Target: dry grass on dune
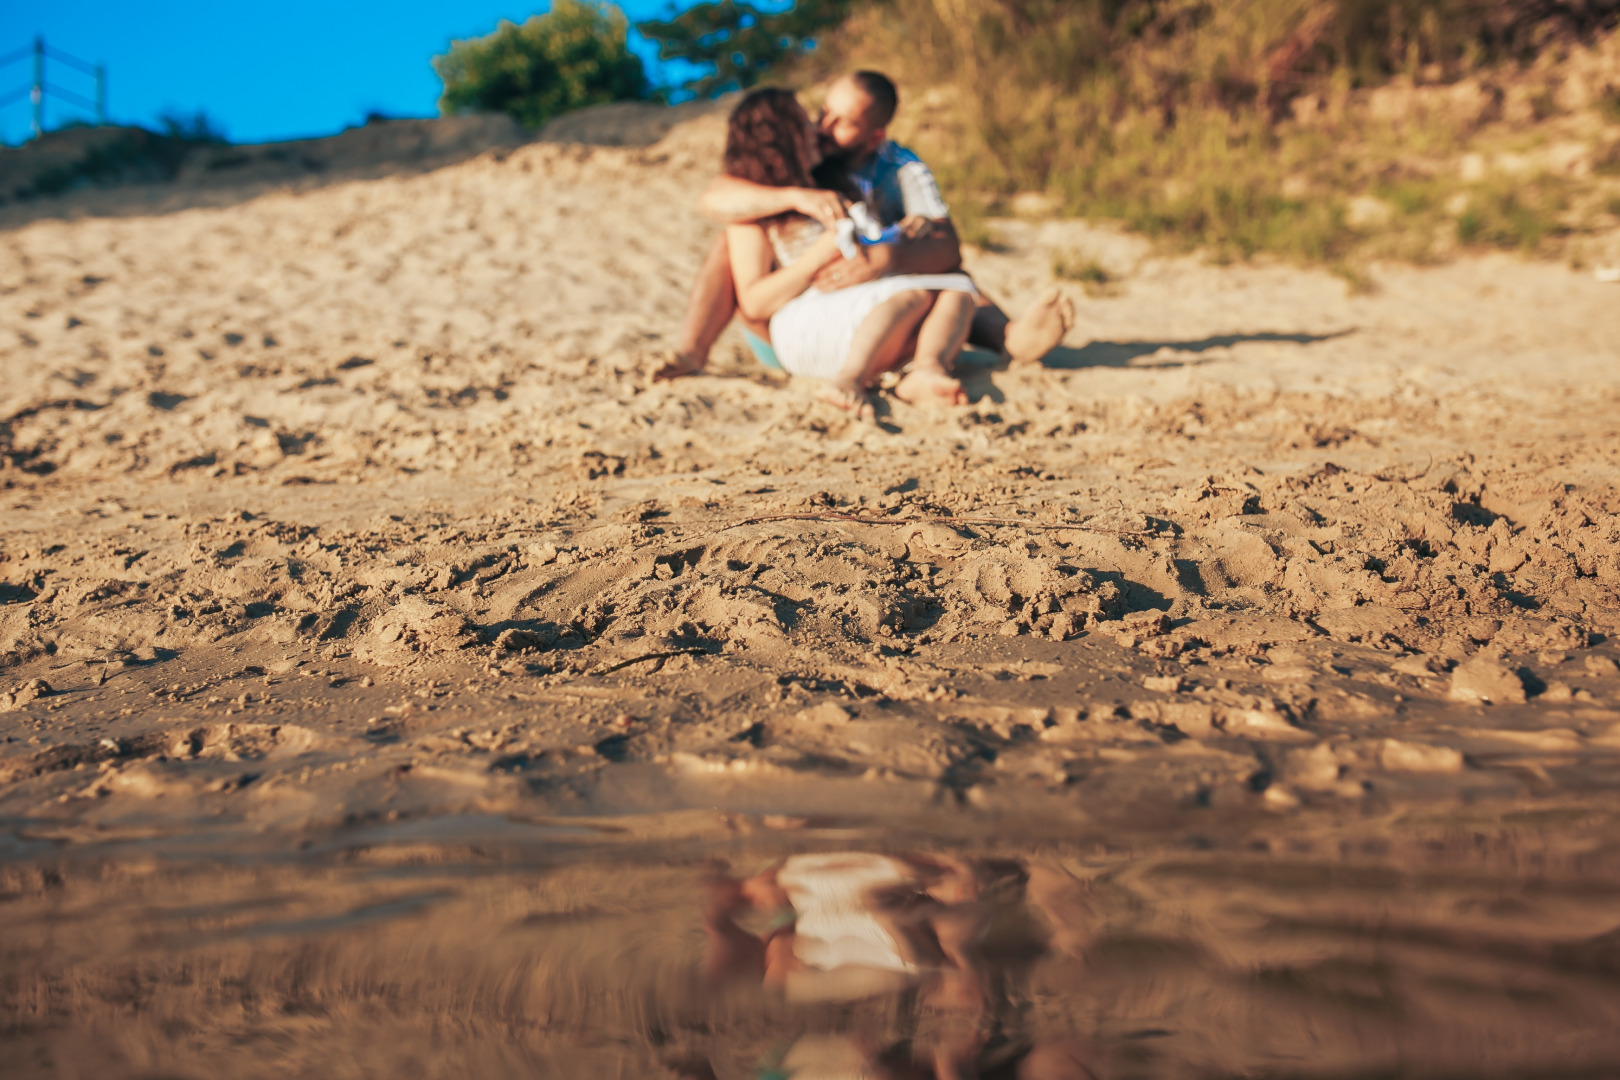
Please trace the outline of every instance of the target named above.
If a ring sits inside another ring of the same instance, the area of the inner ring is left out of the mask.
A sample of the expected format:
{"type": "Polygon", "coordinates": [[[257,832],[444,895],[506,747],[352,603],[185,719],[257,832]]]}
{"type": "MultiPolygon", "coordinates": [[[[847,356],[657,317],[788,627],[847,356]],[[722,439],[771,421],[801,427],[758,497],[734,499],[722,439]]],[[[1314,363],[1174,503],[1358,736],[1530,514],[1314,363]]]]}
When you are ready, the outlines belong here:
{"type": "Polygon", "coordinates": [[[893,72],[910,93],[896,131],[934,162],[962,216],[1024,208],[1118,221],[1177,250],[1204,248],[1224,258],[1269,253],[1304,262],[1345,264],[1379,256],[1427,261],[1469,249],[1496,248],[1567,257],[1579,263],[1620,259],[1620,41],[1604,8],[1535,15],[1498,3],[1374,5],[1278,0],[1257,3],[1017,4],[991,0],[900,0],[860,8],[807,59],[801,79],[863,64],[893,72]]]}

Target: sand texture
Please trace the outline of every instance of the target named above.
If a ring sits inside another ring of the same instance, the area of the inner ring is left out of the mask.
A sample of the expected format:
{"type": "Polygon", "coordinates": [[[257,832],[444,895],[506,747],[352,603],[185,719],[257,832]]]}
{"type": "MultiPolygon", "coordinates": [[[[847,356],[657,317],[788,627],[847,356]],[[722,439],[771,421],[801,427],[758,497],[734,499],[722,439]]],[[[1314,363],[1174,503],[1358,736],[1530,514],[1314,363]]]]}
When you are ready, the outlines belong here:
{"type": "Polygon", "coordinates": [[[367,128],[305,149],[319,170],[271,147],[157,183],[0,208],[0,1056],[8,1076],[611,1076],[709,1080],[759,1076],[764,1062],[885,1056],[972,1062],[960,1075],[1011,1076],[1014,1060],[1085,1061],[1095,1076],[1612,1076],[1620,998],[1614,912],[1620,767],[1620,288],[1562,267],[1493,256],[1428,268],[1374,267],[1371,295],[1325,273],[1155,257],[1139,239],[1074,223],[1011,219],[968,262],[981,284],[1015,311],[1051,285],[1054,261],[1103,263],[1120,285],[1078,302],[1079,326],[1041,368],[966,358],[971,407],[924,411],[887,398],[876,424],[860,424],[756,366],[728,335],[704,377],[650,385],[713,229],[692,207],[719,154],[720,118],[610,107],[531,142],[465,125],[367,128]],[[742,911],[730,884],[795,854],[842,851],[951,866],[950,886],[903,900],[953,956],[848,1004],[775,993],[741,963],[778,919],[742,911]]]}
{"type": "Polygon", "coordinates": [[[889,399],[877,425],[861,425],[751,364],[728,336],[705,377],[649,386],[713,227],[692,208],[717,159],[722,121],[711,112],[644,146],[506,145],[444,168],[196,200],[190,208],[16,221],[0,237],[0,812],[64,842],[137,830],[311,828],[447,811],[605,813],[698,806],[1004,811],[1039,804],[1047,820],[1181,821],[1198,814],[1374,813],[1433,800],[1523,800],[1612,789],[1620,762],[1620,366],[1620,290],[1563,267],[1490,256],[1433,268],[1377,267],[1371,296],[1323,272],[1153,257],[1137,239],[1073,223],[1008,221],[968,268],[1013,311],[1051,285],[1054,254],[1086,251],[1123,277],[1118,295],[1079,299],[1079,326],[1043,367],[1009,369],[969,355],[970,408],[925,411],[889,399]]]}

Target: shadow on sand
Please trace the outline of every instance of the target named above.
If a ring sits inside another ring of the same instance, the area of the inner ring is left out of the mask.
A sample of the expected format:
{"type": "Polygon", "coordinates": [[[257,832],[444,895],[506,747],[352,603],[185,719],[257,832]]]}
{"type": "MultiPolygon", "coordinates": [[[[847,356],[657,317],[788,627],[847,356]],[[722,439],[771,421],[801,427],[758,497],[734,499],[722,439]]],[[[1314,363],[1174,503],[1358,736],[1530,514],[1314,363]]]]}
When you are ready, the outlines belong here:
{"type": "Polygon", "coordinates": [[[1218,349],[1249,343],[1288,343],[1307,345],[1343,337],[1356,332],[1353,328],[1324,334],[1260,332],[1219,335],[1191,341],[1136,341],[1128,342],[1094,341],[1078,348],[1058,347],[1043,360],[1043,367],[1064,370],[1105,367],[1175,367],[1209,363],[1215,358],[1195,355],[1218,349]],[[1136,363],[1140,358],[1153,356],[1163,350],[1179,354],[1195,354],[1184,358],[1180,356],[1167,357],[1148,363],[1136,363]]]}
{"type": "MultiPolygon", "coordinates": [[[[1218,335],[1196,340],[1178,341],[1138,341],[1128,342],[1094,341],[1077,348],[1059,346],[1042,361],[1042,366],[1056,370],[1075,370],[1091,368],[1130,368],[1147,369],[1192,366],[1214,362],[1217,358],[1198,355],[1217,349],[1247,343],[1286,343],[1309,345],[1350,335],[1356,332],[1355,327],[1339,331],[1320,334],[1263,332],[1218,335]],[[1178,354],[1159,358],[1145,363],[1137,363],[1142,357],[1152,357],[1165,350],[1178,354]]],[[[994,372],[1005,368],[1005,360],[991,353],[971,347],[963,352],[958,364],[960,375],[974,405],[984,402],[1001,405],[1006,399],[1005,395],[993,382],[994,372]]]]}

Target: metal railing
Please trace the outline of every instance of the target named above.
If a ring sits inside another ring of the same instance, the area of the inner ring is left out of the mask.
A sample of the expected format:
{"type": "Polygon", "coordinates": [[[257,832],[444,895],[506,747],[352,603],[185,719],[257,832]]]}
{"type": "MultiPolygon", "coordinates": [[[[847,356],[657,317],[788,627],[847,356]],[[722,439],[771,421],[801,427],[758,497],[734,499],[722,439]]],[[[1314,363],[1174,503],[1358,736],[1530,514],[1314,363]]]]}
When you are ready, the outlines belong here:
{"type": "Polygon", "coordinates": [[[105,64],[93,64],[46,46],[42,37],[36,37],[32,46],[0,57],[0,68],[33,57],[33,78],[31,83],[16,90],[0,95],[0,108],[27,97],[32,104],[32,131],[35,138],[44,133],[45,125],[45,97],[49,95],[83,109],[93,110],[98,126],[107,124],[107,77],[105,64]],[[94,78],[94,100],[46,82],[46,64],[48,59],[94,78]]]}

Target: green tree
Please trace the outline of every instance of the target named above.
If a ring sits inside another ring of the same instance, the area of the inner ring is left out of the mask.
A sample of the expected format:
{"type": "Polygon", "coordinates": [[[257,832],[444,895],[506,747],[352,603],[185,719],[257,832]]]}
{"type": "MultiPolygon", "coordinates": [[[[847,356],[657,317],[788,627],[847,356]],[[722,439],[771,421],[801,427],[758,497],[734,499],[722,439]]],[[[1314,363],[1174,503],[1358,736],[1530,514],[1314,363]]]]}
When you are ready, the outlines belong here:
{"type": "Polygon", "coordinates": [[[717,0],[697,5],[668,20],[637,23],[637,29],[650,40],[658,43],[661,60],[681,60],[714,68],[711,73],[688,82],[684,87],[702,97],[751,87],[774,68],[814,46],[816,35],[841,23],[852,7],[852,0],[796,0],[786,11],[768,12],[745,0],[717,0]]]}
{"type": "Polygon", "coordinates": [[[627,21],[618,8],[575,0],[556,0],[548,13],[531,17],[520,26],[504,19],[493,33],[477,39],[453,42],[447,54],[433,58],[433,66],[445,85],[438,105],[444,115],[472,111],[505,111],[527,126],[537,127],[561,113],[584,106],[647,97],[648,82],[642,61],[627,49],[627,21]]]}

